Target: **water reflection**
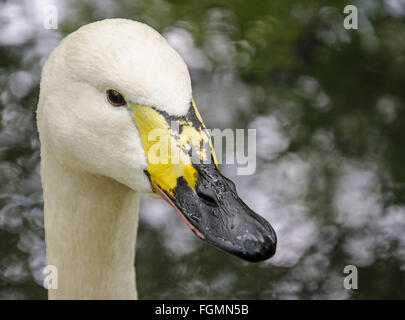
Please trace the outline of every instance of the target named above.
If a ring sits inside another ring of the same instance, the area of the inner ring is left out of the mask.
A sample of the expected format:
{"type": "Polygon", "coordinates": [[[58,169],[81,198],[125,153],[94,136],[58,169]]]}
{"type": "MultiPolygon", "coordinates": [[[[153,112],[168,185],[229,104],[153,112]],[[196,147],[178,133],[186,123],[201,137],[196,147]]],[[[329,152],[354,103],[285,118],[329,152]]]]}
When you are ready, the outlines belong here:
{"type": "Polygon", "coordinates": [[[399,1],[354,1],[361,12],[359,33],[348,32],[341,27],[341,7],[324,7],[321,1],[305,8],[301,1],[248,4],[217,5],[192,2],[178,6],[168,1],[106,1],[57,2],[60,24],[59,30],[45,30],[42,26],[43,5],[54,2],[2,2],[0,13],[0,124],[0,299],[46,298],[46,292],[42,287],[45,252],[43,226],[43,205],[39,171],[39,144],[35,126],[35,115],[41,66],[51,50],[65,34],[90,21],[117,16],[139,19],[155,26],[182,55],[190,68],[195,98],[209,128],[253,128],[257,130],[257,169],[253,176],[237,176],[235,166],[225,164],[221,170],[234,181],[241,196],[251,208],[271,221],[278,233],[279,245],[275,258],[262,264],[249,264],[205,244],[193,235],[173,209],[159,199],[142,199],[136,263],[140,298],[248,298],[271,299],[321,298],[332,299],[368,298],[405,298],[405,182],[403,141],[404,111],[402,42],[403,32],[403,7],[399,1]],[[360,280],[358,291],[343,289],[343,267],[349,264],[359,266],[360,280]]]}

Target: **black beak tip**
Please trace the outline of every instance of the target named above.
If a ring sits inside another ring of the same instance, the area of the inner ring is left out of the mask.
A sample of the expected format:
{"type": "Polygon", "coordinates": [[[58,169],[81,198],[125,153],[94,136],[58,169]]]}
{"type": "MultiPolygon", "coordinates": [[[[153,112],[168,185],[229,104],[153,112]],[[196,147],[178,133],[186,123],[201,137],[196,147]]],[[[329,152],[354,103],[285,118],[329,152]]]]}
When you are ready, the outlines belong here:
{"type": "Polygon", "coordinates": [[[238,196],[229,179],[223,177],[214,165],[197,165],[199,174],[195,192],[183,178],[179,178],[172,204],[184,218],[199,237],[211,244],[246,261],[253,262],[260,262],[270,258],[276,253],[277,239],[276,234],[270,223],[249,208],[238,196]]]}
{"type": "Polygon", "coordinates": [[[260,240],[255,238],[246,239],[243,243],[243,250],[239,256],[241,258],[250,262],[261,262],[266,260],[272,257],[276,253],[277,241],[276,235],[274,231],[272,231],[267,233],[267,234],[260,237],[260,240]]]}

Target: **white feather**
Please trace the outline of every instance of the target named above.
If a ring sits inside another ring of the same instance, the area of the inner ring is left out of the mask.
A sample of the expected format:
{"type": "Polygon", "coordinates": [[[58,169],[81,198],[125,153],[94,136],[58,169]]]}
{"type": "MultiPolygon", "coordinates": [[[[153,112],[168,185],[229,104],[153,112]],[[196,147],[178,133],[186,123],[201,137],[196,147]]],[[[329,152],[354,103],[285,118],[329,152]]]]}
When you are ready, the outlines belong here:
{"type": "Polygon", "coordinates": [[[50,56],[43,69],[37,114],[41,145],[41,172],[45,205],[45,222],[47,253],[47,263],[57,267],[59,280],[58,290],[50,290],[50,298],[91,299],[136,298],[134,266],[135,244],[140,193],[151,193],[150,184],[145,175],[146,160],[138,132],[126,108],[114,108],[106,100],[106,90],[111,87],[121,92],[128,101],[157,108],[174,115],[184,115],[189,108],[192,94],[189,73],[183,60],[159,33],[142,23],[123,19],[110,19],[88,24],[66,37],[50,56]]]}

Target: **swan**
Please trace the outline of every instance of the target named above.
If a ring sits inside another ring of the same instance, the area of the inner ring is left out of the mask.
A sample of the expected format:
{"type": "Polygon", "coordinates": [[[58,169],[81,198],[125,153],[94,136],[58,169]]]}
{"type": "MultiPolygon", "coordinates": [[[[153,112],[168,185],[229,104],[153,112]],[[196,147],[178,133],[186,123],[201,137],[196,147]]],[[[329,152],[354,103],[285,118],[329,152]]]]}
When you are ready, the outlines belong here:
{"type": "Polygon", "coordinates": [[[44,197],[44,221],[47,264],[57,267],[57,290],[49,290],[49,299],[137,299],[137,294],[134,265],[140,195],[162,198],[175,208],[190,229],[201,239],[227,252],[249,261],[262,261],[272,256],[276,249],[276,235],[271,225],[263,218],[248,208],[238,196],[233,182],[220,174],[210,139],[192,96],[191,81],[187,67],[180,56],[156,30],[142,23],[125,19],[107,19],[85,25],[63,39],[51,53],[42,69],[37,117],[41,149],[41,180],[44,197]],[[164,149],[169,147],[180,156],[165,155],[164,149]],[[197,149],[202,145],[209,147],[197,149]]]}

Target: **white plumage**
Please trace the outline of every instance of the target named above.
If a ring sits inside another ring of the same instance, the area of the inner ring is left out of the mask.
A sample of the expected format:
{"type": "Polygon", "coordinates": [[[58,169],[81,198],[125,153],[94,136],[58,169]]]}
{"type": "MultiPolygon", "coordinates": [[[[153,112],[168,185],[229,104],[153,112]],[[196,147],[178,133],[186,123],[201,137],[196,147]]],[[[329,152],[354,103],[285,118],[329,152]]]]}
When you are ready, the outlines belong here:
{"type": "Polygon", "coordinates": [[[89,24],[66,37],[50,56],[43,69],[37,114],[41,145],[41,171],[45,205],[45,222],[47,253],[47,263],[58,267],[58,290],[50,290],[49,298],[78,298],[93,299],[118,298],[127,299],[136,298],[134,266],[134,257],[140,193],[151,194],[151,186],[144,172],[146,160],[139,135],[126,109],[118,110],[107,103],[106,94],[107,88],[116,88],[128,99],[138,104],[153,106],[170,114],[181,115],[187,112],[191,98],[191,89],[189,73],[182,59],[159,33],[142,23],[123,19],[109,19],[89,24]]]}

